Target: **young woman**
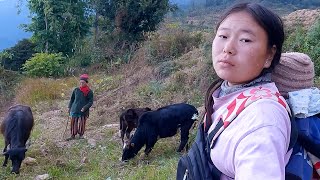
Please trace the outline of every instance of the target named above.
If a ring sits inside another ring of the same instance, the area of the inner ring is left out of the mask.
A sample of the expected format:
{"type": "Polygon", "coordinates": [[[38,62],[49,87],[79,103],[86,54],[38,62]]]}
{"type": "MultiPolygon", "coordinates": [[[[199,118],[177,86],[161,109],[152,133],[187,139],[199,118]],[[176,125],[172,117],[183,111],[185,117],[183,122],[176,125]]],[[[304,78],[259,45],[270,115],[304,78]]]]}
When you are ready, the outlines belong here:
{"type": "MultiPolygon", "coordinates": [[[[241,94],[249,91],[258,95],[268,94],[270,92],[274,92],[279,95],[277,87],[271,81],[271,70],[278,64],[281,54],[284,37],[283,25],[281,19],[275,14],[266,8],[258,4],[250,3],[244,3],[235,5],[223,15],[216,28],[216,34],[212,43],[212,59],[214,70],[220,79],[213,83],[208,89],[205,100],[206,114],[205,123],[212,122],[208,128],[208,134],[214,130],[223,116],[225,111],[233,112],[230,108],[231,103],[237,104],[236,98],[241,94]],[[257,88],[261,90],[256,91],[257,88]]],[[[291,130],[290,119],[286,107],[286,103],[281,104],[273,100],[263,98],[254,102],[243,110],[230,124],[224,123],[221,133],[210,150],[210,158],[218,170],[222,172],[220,179],[250,180],[254,179],[265,180],[279,180],[285,179],[285,167],[291,154],[288,150],[291,130]]]]}
{"type": "Polygon", "coordinates": [[[80,86],[74,89],[68,106],[71,119],[71,137],[66,140],[69,140],[74,139],[78,133],[80,138],[84,138],[83,137],[85,131],[86,121],[89,116],[89,108],[92,106],[93,102],[93,91],[89,88],[88,83],[88,78],[89,78],[87,74],[82,74],[80,77],[80,86]]]}

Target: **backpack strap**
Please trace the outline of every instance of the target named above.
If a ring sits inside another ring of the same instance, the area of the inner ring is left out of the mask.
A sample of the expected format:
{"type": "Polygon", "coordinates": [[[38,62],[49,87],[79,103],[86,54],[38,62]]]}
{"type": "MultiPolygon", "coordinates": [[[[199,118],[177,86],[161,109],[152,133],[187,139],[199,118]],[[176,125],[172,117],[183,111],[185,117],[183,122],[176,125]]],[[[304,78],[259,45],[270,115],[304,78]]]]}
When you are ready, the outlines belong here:
{"type": "Polygon", "coordinates": [[[295,118],[296,117],[292,116],[290,118],[291,129],[290,136],[290,140],[289,144],[288,151],[293,148],[293,147],[296,143],[298,139],[298,128],[296,123],[295,118]]]}
{"type": "Polygon", "coordinates": [[[214,146],[216,141],[219,136],[229,125],[243,110],[254,102],[255,102],[261,99],[268,99],[273,100],[281,104],[287,111],[290,117],[291,117],[291,111],[288,105],[285,100],[280,94],[279,92],[274,92],[267,88],[260,86],[259,87],[255,87],[247,90],[239,94],[227,107],[222,113],[219,117],[219,121],[213,130],[209,133],[208,138],[211,150],[214,146]]]}

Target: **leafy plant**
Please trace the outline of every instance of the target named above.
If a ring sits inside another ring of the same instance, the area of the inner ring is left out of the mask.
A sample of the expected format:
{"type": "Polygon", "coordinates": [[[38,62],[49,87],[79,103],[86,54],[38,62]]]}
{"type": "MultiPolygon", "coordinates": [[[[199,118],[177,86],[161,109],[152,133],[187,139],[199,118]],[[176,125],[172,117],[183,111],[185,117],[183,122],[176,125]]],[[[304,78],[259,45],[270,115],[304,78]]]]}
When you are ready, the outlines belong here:
{"type": "Polygon", "coordinates": [[[5,70],[4,68],[0,66],[0,97],[1,101],[0,105],[0,109],[4,108],[7,102],[11,101],[14,98],[15,94],[15,89],[17,85],[21,80],[22,75],[14,71],[5,70]]]}
{"type": "Polygon", "coordinates": [[[203,37],[201,33],[190,33],[181,29],[177,29],[172,32],[168,34],[161,35],[159,34],[153,34],[150,39],[147,43],[149,47],[148,48],[148,62],[151,64],[156,64],[162,62],[171,60],[179,57],[183,54],[188,52],[194,48],[199,46],[202,42],[203,37]]]}
{"type": "Polygon", "coordinates": [[[314,63],[316,76],[320,76],[320,40],[319,42],[320,36],[320,19],[318,19],[316,23],[308,30],[305,30],[300,27],[295,31],[291,34],[289,36],[286,40],[284,44],[284,51],[292,51],[304,53],[310,56],[310,57],[314,63]]]}
{"type": "Polygon", "coordinates": [[[5,69],[17,71],[21,71],[21,69],[23,65],[26,61],[27,60],[32,57],[32,55],[36,52],[34,51],[35,45],[35,44],[31,42],[31,41],[27,39],[22,39],[24,40],[19,41],[16,45],[10,48],[3,51],[0,55],[0,62],[3,66],[5,69]]]}
{"type": "Polygon", "coordinates": [[[63,57],[61,53],[55,53],[51,54],[45,53],[37,53],[23,65],[23,69],[25,70],[27,75],[34,77],[59,77],[63,75],[64,73],[63,62],[65,61],[65,57],[63,57]]]}
{"type": "Polygon", "coordinates": [[[163,78],[167,77],[179,69],[179,65],[176,63],[172,61],[166,61],[168,62],[164,62],[159,65],[155,70],[159,77],[159,78],[163,78]]]}

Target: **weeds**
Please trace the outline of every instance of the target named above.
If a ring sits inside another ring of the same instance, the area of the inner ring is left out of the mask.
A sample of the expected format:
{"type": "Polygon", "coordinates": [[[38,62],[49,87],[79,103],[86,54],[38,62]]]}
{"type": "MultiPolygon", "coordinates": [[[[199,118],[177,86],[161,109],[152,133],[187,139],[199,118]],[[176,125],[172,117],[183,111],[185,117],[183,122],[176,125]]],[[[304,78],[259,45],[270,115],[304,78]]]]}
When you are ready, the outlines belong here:
{"type": "Polygon", "coordinates": [[[59,99],[63,99],[67,98],[71,88],[74,87],[76,82],[71,78],[67,79],[61,79],[59,80],[43,78],[33,79],[29,78],[31,79],[27,79],[21,83],[20,87],[24,87],[22,88],[17,90],[16,95],[16,102],[28,105],[33,106],[42,101],[47,101],[45,102],[54,103],[52,102],[59,99]]]}
{"type": "Polygon", "coordinates": [[[286,40],[284,44],[284,47],[285,51],[291,51],[304,53],[310,56],[310,57],[314,63],[315,69],[315,73],[318,77],[320,74],[320,45],[319,41],[320,35],[320,19],[318,19],[314,25],[308,30],[304,30],[302,27],[298,27],[286,40]]]}
{"type": "Polygon", "coordinates": [[[147,58],[149,63],[152,64],[157,64],[161,62],[168,61],[179,57],[183,54],[188,52],[194,48],[197,48],[201,43],[203,38],[201,33],[190,33],[181,29],[176,29],[171,33],[162,35],[158,34],[155,34],[151,35],[150,40],[147,42],[148,46],[148,53],[147,58]]]}
{"type": "MultiPolygon", "coordinates": [[[[143,148],[136,157],[127,163],[123,163],[119,161],[122,152],[121,141],[116,135],[118,128],[103,128],[106,124],[118,120],[118,113],[122,105],[127,107],[142,106],[147,106],[155,109],[168,104],[183,102],[199,107],[203,105],[205,92],[215,75],[212,69],[211,50],[211,39],[202,37],[204,33],[192,33],[180,29],[179,24],[172,23],[167,26],[171,31],[160,32],[150,35],[149,41],[141,48],[139,54],[135,50],[138,46],[117,49],[115,41],[107,47],[108,41],[99,46],[98,58],[93,58],[85,53],[93,50],[87,45],[72,63],[76,66],[85,66],[90,63],[103,67],[113,63],[117,66],[124,63],[135,64],[134,71],[137,71],[133,78],[125,76],[127,68],[110,75],[100,70],[100,74],[93,71],[88,73],[93,74],[90,79],[90,86],[94,91],[96,98],[107,98],[100,100],[95,98],[94,109],[89,118],[87,132],[92,134],[87,137],[99,136],[96,147],[90,146],[86,140],[76,140],[59,144],[61,140],[60,136],[65,127],[64,109],[67,105],[72,89],[77,86],[78,78],[51,79],[47,78],[35,79],[25,79],[19,85],[16,96],[17,102],[34,106],[36,110],[34,115],[36,119],[35,126],[31,134],[31,145],[26,155],[37,159],[37,164],[31,166],[23,165],[21,169],[21,175],[10,175],[10,167],[0,169],[0,179],[33,179],[38,175],[48,173],[51,179],[67,179],[102,180],[127,179],[168,180],[175,179],[176,169],[180,154],[175,151],[180,141],[179,135],[164,139],[159,139],[148,158],[142,158],[143,148]],[[146,59],[153,67],[156,77],[145,77],[151,74],[144,72],[150,67],[144,63],[146,59]],[[122,91],[121,87],[131,84],[130,87],[122,91]],[[106,57],[102,57],[102,52],[107,53],[106,57]],[[57,114],[51,111],[62,111],[57,114]],[[137,62],[129,62],[133,58],[137,62]],[[88,158],[86,162],[82,162],[84,158],[88,158]],[[148,66],[147,69],[140,66],[148,66]],[[58,120],[59,122],[51,123],[58,120]]],[[[296,38],[287,39],[287,47],[297,47],[297,51],[302,47],[298,43],[304,33],[298,33],[296,38]]],[[[189,147],[196,135],[197,125],[202,120],[198,120],[194,129],[190,130],[189,147]]],[[[316,53],[316,46],[312,45],[311,51],[316,53]]],[[[316,31],[312,30],[315,34],[307,35],[311,37],[316,37],[316,31]]],[[[320,80],[316,77],[316,84],[320,85],[320,80]]],[[[313,59],[316,65],[319,60],[313,59]]],[[[4,146],[3,139],[0,146],[4,146]]],[[[5,158],[1,157],[0,162],[5,158]]]]}

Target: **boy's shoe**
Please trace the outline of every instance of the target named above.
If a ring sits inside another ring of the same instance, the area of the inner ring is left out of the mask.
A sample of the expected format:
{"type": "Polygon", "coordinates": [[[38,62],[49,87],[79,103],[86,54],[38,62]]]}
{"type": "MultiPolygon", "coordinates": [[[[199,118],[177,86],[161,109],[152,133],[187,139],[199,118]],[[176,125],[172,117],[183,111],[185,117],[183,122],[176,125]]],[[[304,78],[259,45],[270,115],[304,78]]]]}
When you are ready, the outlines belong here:
{"type": "Polygon", "coordinates": [[[84,139],[84,137],[85,136],[81,135],[80,134],[79,139],[84,139]]]}

